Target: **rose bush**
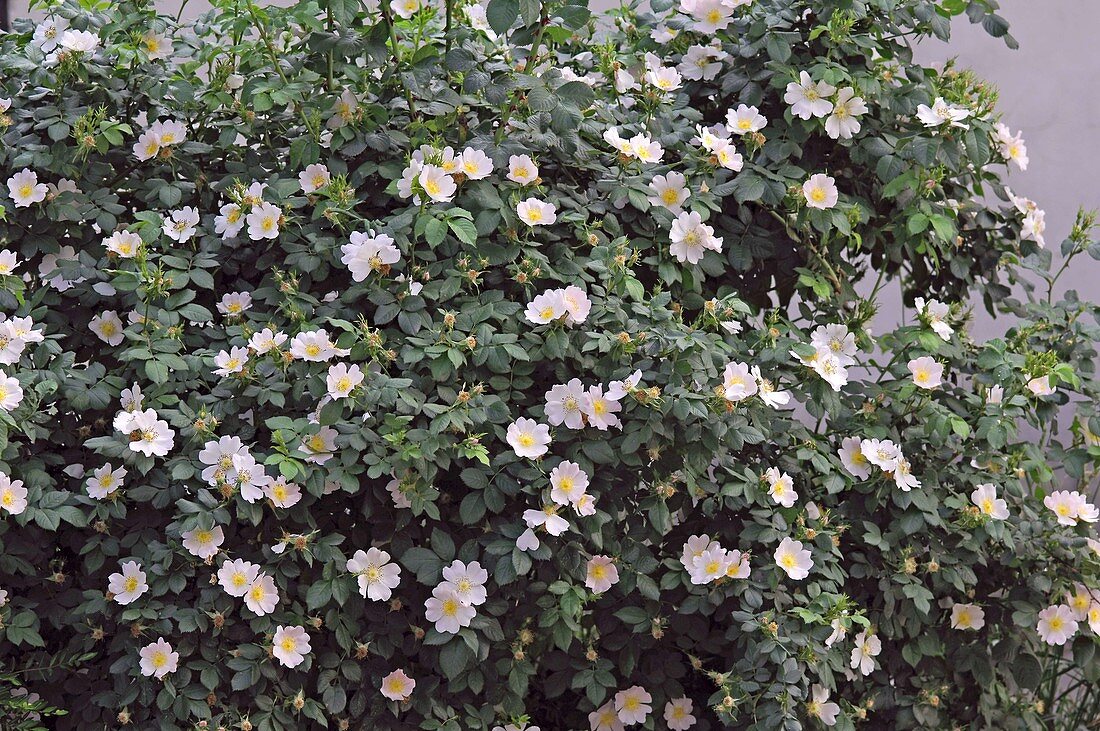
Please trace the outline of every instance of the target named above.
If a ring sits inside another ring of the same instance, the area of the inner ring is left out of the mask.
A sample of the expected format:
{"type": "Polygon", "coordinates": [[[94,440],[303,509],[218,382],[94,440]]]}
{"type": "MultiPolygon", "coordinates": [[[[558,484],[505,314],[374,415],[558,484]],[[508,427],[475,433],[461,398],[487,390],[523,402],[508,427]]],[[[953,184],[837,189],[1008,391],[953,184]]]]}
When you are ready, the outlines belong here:
{"type": "Polygon", "coordinates": [[[223,0],[186,28],[139,2],[60,2],[0,39],[3,215],[0,225],[0,516],[0,704],[11,727],[192,729],[392,728],[467,729],[1080,728],[1098,715],[1096,635],[1100,630],[1100,546],[1091,537],[1100,427],[1096,412],[1097,308],[1072,294],[1054,301],[1056,275],[1080,254],[1100,258],[1091,215],[1081,214],[1054,274],[1041,209],[1005,188],[1006,165],[1027,167],[1023,138],[998,122],[994,91],[964,70],[922,68],[911,47],[963,14],[1013,43],[992,1],[660,0],[594,17],[583,4],[510,0],[473,4],[303,2],[284,9],[223,0]],[[1004,337],[980,341],[967,332],[971,297],[1012,323],[1004,337]],[[906,323],[871,326],[885,285],[905,292],[906,323]]]}

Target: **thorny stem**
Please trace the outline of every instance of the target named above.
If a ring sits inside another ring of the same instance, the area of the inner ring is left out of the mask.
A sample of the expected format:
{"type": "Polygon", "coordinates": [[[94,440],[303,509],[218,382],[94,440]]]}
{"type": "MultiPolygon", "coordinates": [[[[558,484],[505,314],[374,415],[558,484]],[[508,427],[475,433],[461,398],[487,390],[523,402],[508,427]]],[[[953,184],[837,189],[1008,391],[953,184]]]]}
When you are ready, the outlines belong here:
{"type": "MultiPolygon", "coordinates": [[[[395,27],[393,20],[386,2],[382,1],[379,5],[379,9],[385,22],[386,22],[389,32],[391,49],[393,55],[395,70],[396,74],[400,66],[401,61],[400,54],[400,49],[395,27]]],[[[409,109],[410,117],[410,122],[416,115],[416,109],[411,89],[405,85],[398,75],[398,81],[404,90],[407,104],[409,109]]]]}
{"type": "MultiPolygon", "coordinates": [[[[266,28],[256,14],[255,3],[251,0],[247,4],[248,13],[267,51],[271,64],[285,86],[290,86],[290,82],[280,66],[277,54],[266,28]]],[[[320,135],[319,131],[315,129],[307,114],[299,105],[295,105],[299,110],[302,120],[314,139],[318,139],[320,135]]]]}

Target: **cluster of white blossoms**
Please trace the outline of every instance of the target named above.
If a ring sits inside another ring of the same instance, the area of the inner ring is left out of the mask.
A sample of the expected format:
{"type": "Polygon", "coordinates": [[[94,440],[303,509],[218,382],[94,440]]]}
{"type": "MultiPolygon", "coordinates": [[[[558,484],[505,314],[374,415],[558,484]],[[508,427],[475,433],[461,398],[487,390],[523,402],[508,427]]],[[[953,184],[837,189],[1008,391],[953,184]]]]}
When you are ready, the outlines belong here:
{"type": "Polygon", "coordinates": [[[757,395],[767,405],[773,408],[778,408],[789,403],[791,396],[789,392],[779,390],[775,383],[763,375],[759,366],[750,366],[743,362],[731,362],[723,369],[723,384],[716,390],[727,402],[736,403],[757,395]]]}
{"type": "Polygon", "coordinates": [[[1079,521],[1094,523],[1100,520],[1100,512],[1081,492],[1060,490],[1051,493],[1044,498],[1044,505],[1054,513],[1059,524],[1067,526],[1076,526],[1079,521]]]}
{"type": "MultiPolygon", "coordinates": [[[[215,218],[215,232],[226,240],[234,238],[247,226],[247,234],[250,240],[259,241],[276,239],[283,224],[283,212],[280,207],[263,199],[267,184],[253,181],[248,187],[237,193],[237,199],[223,204],[215,218]]],[[[188,236],[192,235],[199,222],[197,212],[193,217],[193,225],[188,236]]],[[[168,229],[169,223],[166,219],[165,232],[170,236],[175,237],[168,229]]],[[[188,221],[184,220],[174,224],[178,226],[188,221]]],[[[175,211],[171,216],[175,222],[175,211]]]]}
{"type": "Polygon", "coordinates": [[[947,103],[942,97],[937,97],[931,106],[923,104],[918,105],[917,114],[918,119],[928,128],[935,128],[946,124],[953,127],[968,128],[967,124],[962,121],[970,116],[970,110],[956,105],[947,103]]]}
{"type": "Polygon", "coordinates": [[[1034,241],[1040,248],[1045,247],[1045,211],[1039,208],[1035,202],[1023,196],[1017,196],[1010,193],[1010,198],[1017,211],[1023,216],[1020,235],[1021,239],[1034,241]]]}
{"type": "Polygon", "coordinates": [[[401,253],[392,237],[369,230],[365,232],[352,232],[349,237],[350,243],[341,246],[341,262],[350,270],[354,282],[362,282],[375,273],[386,273],[391,265],[395,264],[401,259],[401,253]]]}
{"type": "Polygon", "coordinates": [[[832,324],[817,327],[811,335],[811,344],[815,350],[814,355],[806,357],[800,355],[795,350],[790,353],[804,365],[812,369],[836,391],[840,391],[849,381],[848,367],[856,363],[856,356],[859,351],[854,334],[843,324],[832,324]]]}
{"type": "Polygon", "coordinates": [[[127,436],[130,449],[148,456],[164,457],[175,446],[175,431],[171,429],[167,421],[160,419],[155,409],[142,409],[144,396],[136,383],[132,388],[122,390],[121,408],[114,417],[113,424],[115,430],[127,436]]]}
{"type": "Polygon", "coordinates": [[[1100,591],[1077,583],[1067,596],[1065,602],[1049,606],[1039,612],[1036,630],[1042,640],[1051,646],[1061,646],[1072,640],[1079,630],[1081,624],[1087,624],[1089,629],[1096,635],[1100,635],[1100,591]]]}
{"type": "Polygon", "coordinates": [[[591,302],[585,291],[577,286],[571,285],[564,288],[550,289],[532,299],[524,312],[528,321],[534,324],[546,324],[561,320],[567,327],[585,322],[591,309],[591,302]]]}
{"type": "Polygon", "coordinates": [[[137,160],[143,162],[151,159],[161,154],[171,154],[171,148],[184,142],[187,136],[187,128],[183,123],[175,120],[159,121],[154,122],[145,130],[139,136],[133,147],[133,151],[137,160]]]}
{"type": "Polygon", "coordinates": [[[954,329],[947,322],[950,315],[950,306],[938,300],[932,299],[927,301],[922,297],[916,297],[915,302],[915,307],[922,321],[944,340],[949,340],[954,333],[954,329]]]}
{"type": "MultiPolygon", "coordinates": [[[[697,135],[692,141],[701,147],[713,160],[720,167],[736,172],[742,171],[744,164],[744,158],[736,149],[730,128],[720,124],[709,128],[701,125],[696,126],[697,135]]],[[[732,110],[726,115],[732,114],[732,110]]]]}
{"type": "Polygon", "coordinates": [[[799,497],[794,488],[793,478],[788,473],[782,472],[777,467],[770,467],[764,472],[763,479],[768,486],[768,494],[776,503],[786,508],[792,508],[799,497]]]}
{"type": "Polygon", "coordinates": [[[217,582],[230,597],[243,598],[246,607],[257,616],[263,616],[272,613],[281,600],[273,578],[262,570],[259,565],[240,559],[225,559],[217,573],[217,582]]]}
{"type": "Polygon", "coordinates": [[[483,150],[468,148],[457,154],[451,146],[440,149],[426,145],[413,152],[409,162],[397,184],[397,191],[400,197],[413,200],[417,205],[427,201],[438,203],[451,202],[458,189],[459,182],[466,180],[479,180],[487,177],[493,173],[493,161],[483,150]]]}
{"type": "Polygon", "coordinates": [[[1029,162],[1022,131],[1013,134],[1007,126],[1001,123],[996,123],[994,136],[1000,151],[1005,160],[1016,164],[1021,171],[1026,170],[1029,162]]]}
{"type": "Polygon", "coordinates": [[[442,575],[444,580],[433,589],[431,597],[425,601],[425,618],[434,624],[436,631],[442,634],[456,634],[461,629],[469,626],[476,614],[476,608],[487,600],[487,592],[484,585],[488,578],[488,572],[476,561],[466,563],[455,559],[449,566],[443,568],[442,575]]]}
{"type": "Polygon", "coordinates": [[[888,478],[893,479],[897,487],[906,492],[921,486],[920,482],[911,472],[911,465],[902,452],[901,448],[889,439],[861,439],[857,437],[846,437],[842,442],[838,454],[845,469],[856,478],[863,480],[870,479],[872,467],[876,467],[888,478]]]}
{"type": "Polygon", "coordinates": [[[679,561],[688,573],[692,584],[703,585],[726,578],[736,579],[747,578],[750,573],[749,556],[736,549],[728,551],[706,534],[690,536],[685,544],[679,561]]]}
{"type": "Polygon", "coordinates": [[[833,139],[849,139],[861,130],[859,117],[869,111],[863,99],[856,95],[855,89],[848,87],[839,89],[823,81],[814,81],[808,72],[801,70],[798,80],[788,83],[783,100],[790,106],[792,115],[804,120],[815,118],[825,118],[825,129],[828,136],[833,139]]]}
{"type": "MultiPolygon", "coordinates": [[[[627,726],[645,723],[652,710],[652,697],[642,686],[634,686],[625,690],[617,692],[613,698],[587,716],[592,731],[622,731],[627,726]]],[[[663,717],[668,728],[672,731],[686,731],[694,726],[697,720],[693,714],[694,710],[693,701],[685,696],[666,701],[663,711],[663,717]]]]}
{"type": "MultiPolygon", "coordinates": [[[[562,512],[591,517],[597,512],[593,478],[579,463],[550,456],[553,429],[622,429],[623,400],[639,386],[641,370],[624,380],[586,386],[578,377],[545,391],[544,423],[524,415],[507,426],[506,441],[517,457],[553,467],[540,485],[542,508],[524,509],[517,547],[526,552],[540,549],[538,531],[559,537],[572,527],[562,512]]],[[[250,364],[266,355],[275,362],[324,363],[325,394],[311,420],[325,403],[361,394],[370,369],[332,359],[351,356],[323,329],[303,330],[292,336],[267,327],[212,355],[212,373],[222,378],[245,374],[250,364]]],[[[302,500],[302,487],[272,474],[239,437],[228,435],[207,441],[198,453],[202,479],[222,497],[287,510],[302,500]]],[[[211,568],[223,556],[211,580],[257,617],[272,615],[282,600],[275,579],[259,564],[230,556],[223,527],[201,515],[198,526],[179,531],[179,546],[211,568]]],[[[648,200],[668,228],[669,254],[680,263],[699,264],[708,251],[722,253],[724,241],[706,221],[706,209],[686,210],[707,188],[678,170],[648,176],[648,200]]],[[[414,151],[395,186],[398,195],[419,205],[452,203],[464,183],[493,176],[495,163],[483,149],[422,146],[414,151]]],[[[859,133],[869,108],[854,86],[838,87],[803,71],[784,90],[791,114],[834,140],[849,140],[859,133]]],[[[689,81],[717,78],[729,54],[716,43],[690,46],[674,67],[649,52],[638,80],[625,68],[615,68],[613,81],[626,109],[636,101],[625,96],[637,90],[665,100],[689,81]]],[[[488,572],[476,561],[452,560],[424,603],[424,615],[439,634],[452,635],[471,625],[487,598],[488,572]]],[[[712,166],[738,174],[746,164],[738,146],[751,151],[769,122],[756,106],[740,104],[713,126],[698,124],[691,145],[712,166]]],[[[214,218],[215,233],[227,240],[246,232],[252,242],[274,241],[285,224],[283,208],[264,199],[266,184],[253,182],[232,191],[214,218]]],[[[870,479],[875,468],[904,492],[921,487],[900,447],[890,439],[845,437],[837,453],[845,469],[858,480],[870,479]]],[[[134,453],[163,458],[174,449],[176,433],[152,408],[144,410],[141,389],[126,389],[113,424],[134,453]]],[[[750,577],[750,555],[703,534],[689,536],[679,560],[693,586],[750,577]]],[[[838,392],[846,385],[859,353],[855,334],[842,324],[818,326],[811,335],[812,356],[790,353],[838,392]]],[[[1039,611],[1037,631],[1044,642],[1063,646],[1085,622],[1100,635],[1100,597],[1079,584],[1064,601],[1039,611]]],[[[506,174],[517,218],[530,228],[556,224],[559,214],[553,202],[531,195],[541,183],[538,164],[528,155],[511,155],[506,174]]],[[[358,284],[402,261],[402,252],[392,236],[369,229],[350,233],[339,260],[358,284]]],[[[387,551],[373,546],[345,560],[364,600],[390,602],[402,581],[402,569],[387,551]]],[[[585,289],[572,285],[534,295],[523,313],[531,324],[572,327],[586,323],[593,305],[585,289]]],[[[588,716],[592,731],[622,731],[627,725],[654,725],[651,693],[637,684],[619,692],[588,716]]],[[[789,404],[791,397],[748,362],[727,363],[717,393],[731,405],[756,397],[773,409],[789,404]]],[[[636,171],[666,161],[666,151],[647,129],[623,136],[612,126],[602,134],[622,165],[636,171]]],[[[138,162],[170,158],[189,135],[185,123],[168,119],[145,126],[131,149],[138,162]]],[[[727,29],[737,9],[752,0],[680,0],[690,31],[708,35],[727,29]]],[[[31,44],[47,53],[93,53],[100,43],[94,32],[67,30],[62,19],[39,24],[31,44]]],[[[24,168],[7,179],[7,192],[17,209],[38,205],[73,187],[72,181],[40,182],[36,171],[24,168]]],[[[279,624],[268,639],[272,656],[288,669],[304,663],[312,648],[305,626],[279,624]]],[[[28,344],[44,341],[30,317],[0,320],[0,365],[18,364],[28,344]]],[[[1078,491],[1055,491],[1043,500],[1062,526],[1098,522],[1100,512],[1078,491]]],[[[794,582],[806,579],[814,567],[812,543],[783,537],[773,553],[775,566],[794,582]]],[[[139,561],[127,560],[108,579],[109,598],[121,606],[135,602],[151,588],[139,561]]],[[[138,651],[141,674],[160,679],[178,670],[180,656],[162,636],[138,651]]],[[[114,500],[128,477],[127,468],[107,462],[84,475],[87,493],[96,500],[114,500]]],[[[622,558],[594,553],[585,562],[584,586],[597,595],[619,583],[622,558]]],[[[841,194],[832,176],[814,172],[800,186],[805,206],[818,212],[836,208],[841,194]]],[[[939,98],[918,108],[917,119],[928,128],[963,127],[973,112],[939,98]]],[[[184,244],[201,235],[201,211],[186,205],[164,216],[162,234],[184,244]]],[[[337,430],[320,425],[297,446],[310,464],[323,464],[337,453],[337,430]]],[[[771,502],[788,510],[800,500],[791,474],[770,466],[760,476],[771,502]]],[[[873,673],[883,644],[872,629],[856,634],[849,667],[865,676],[873,673]]],[[[998,522],[1009,519],[1008,503],[993,484],[977,484],[969,496],[976,512],[998,522]]],[[[949,304],[917,298],[920,321],[946,341],[954,335],[949,304]]],[[[124,228],[103,236],[102,244],[111,258],[130,260],[143,255],[143,236],[124,228]]],[[[105,310],[90,320],[89,329],[112,348],[126,341],[126,326],[117,310],[105,310]]],[[[1033,201],[1013,195],[1012,202],[1023,218],[1021,236],[1044,246],[1045,215],[1033,201]]],[[[1023,136],[998,123],[994,139],[1002,158],[1023,170],[1029,165],[1023,136]]],[[[298,173],[298,184],[311,201],[336,186],[328,166],[316,162],[298,173]]],[[[944,366],[928,355],[907,362],[914,384],[926,390],[942,386],[944,366]]],[[[15,516],[28,508],[28,489],[0,472],[0,510],[15,516]]],[[[382,677],[380,694],[396,703],[408,702],[417,684],[402,668],[382,677]]],[[[663,715],[668,729],[684,731],[696,724],[692,700],[683,696],[666,702],[663,715]]],[[[813,684],[805,711],[830,727],[841,711],[824,687],[813,684]]],[[[978,603],[953,603],[950,622],[955,630],[978,631],[986,625],[985,612],[978,603]]],[[[226,292],[216,308],[236,325],[253,305],[250,292],[226,292]]],[[[0,409],[11,412],[24,398],[19,380],[0,371],[0,409]]],[[[352,91],[342,93],[329,129],[352,120],[359,103],[352,91]]],[[[411,18],[428,5],[422,0],[392,0],[388,6],[398,17],[411,18]]],[[[171,43],[151,32],[142,38],[149,59],[170,53],[171,43]]],[[[482,3],[464,9],[473,26],[495,38],[482,3]]],[[[0,275],[13,275],[19,263],[15,252],[0,251],[0,275]]],[[[386,486],[398,508],[412,507],[396,477],[386,486]]],[[[1047,376],[1033,378],[1026,387],[1037,396],[1054,393],[1047,376]]],[[[603,77],[564,69],[563,78],[596,86],[603,77]]],[[[653,38],[666,43],[681,30],[663,25],[652,30],[653,38]]],[[[836,619],[827,646],[843,640],[847,631],[836,619]]],[[[52,255],[51,264],[78,257],[72,246],[52,255]]],[[[519,721],[496,731],[539,731],[519,721]]],[[[730,334],[740,332],[740,323],[723,322],[730,334]]],[[[813,519],[820,514],[811,502],[805,511],[813,519]]],[[[130,312],[130,324],[142,322],[140,314],[130,312]]]]}
{"type": "Polygon", "coordinates": [[[635,135],[628,139],[621,137],[616,127],[609,127],[603,134],[603,139],[619,153],[620,157],[629,160],[637,160],[643,163],[657,163],[661,161],[664,155],[664,150],[659,142],[653,140],[651,136],[644,132],[635,135]]]}

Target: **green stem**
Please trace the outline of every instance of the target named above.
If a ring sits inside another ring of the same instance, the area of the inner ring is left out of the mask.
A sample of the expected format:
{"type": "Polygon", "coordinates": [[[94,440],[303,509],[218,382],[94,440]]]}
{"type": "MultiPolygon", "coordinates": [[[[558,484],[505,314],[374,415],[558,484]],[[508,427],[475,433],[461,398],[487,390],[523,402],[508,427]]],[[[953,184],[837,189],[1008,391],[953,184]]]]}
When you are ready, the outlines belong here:
{"type": "MultiPolygon", "coordinates": [[[[290,82],[280,66],[277,54],[266,28],[256,14],[255,2],[250,0],[247,5],[248,12],[267,51],[270,62],[285,87],[290,86],[290,82]]],[[[296,104],[304,124],[315,140],[321,136],[319,130],[315,129],[312,122],[300,105],[296,104]]]]}
{"type": "MultiPolygon", "coordinates": [[[[395,74],[399,74],[401,60],[400,53],[400,48],[393,19],[390,13],[386,2],[384,0],[378,4],[383,18],[387,25],[389,31],[390,43],[394,61],[394,70],[395,74]]],[[[410,122],[416,117],[416,110],[414,101],[411,90],[398,77],[398,81],[403,87],[410,115],[410,122]]]]}

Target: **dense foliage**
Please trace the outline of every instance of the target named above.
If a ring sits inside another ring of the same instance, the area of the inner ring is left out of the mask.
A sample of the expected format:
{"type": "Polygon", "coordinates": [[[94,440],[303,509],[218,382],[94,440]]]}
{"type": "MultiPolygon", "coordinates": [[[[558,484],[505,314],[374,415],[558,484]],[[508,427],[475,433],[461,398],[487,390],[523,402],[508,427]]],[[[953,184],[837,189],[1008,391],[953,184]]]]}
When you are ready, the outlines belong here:
{"type": "MultiPolygon", "coordinates": [[[[1082,728],[1097,717],[1100,545],[1091,540],[1100,428],[1096,413],[1097,307],[1057,291],[1040,208],[1005,188],[1006,165],[1027,167],[1023,139],[999,123],[993,90],[964,70],[922,68],[911,46],[963,15],[1013,44],[992,0],[652,0],[599,15],[560,0],[491,0],[484,4],[302,2],[284,9],[226,0],[185,28],[141,2],[64,1],[0,38],[0,309],[0,703],[10,727],[186,729],[410,728],[473,729],[1082,728]],[[1012,323],[1005,337],[981,341],[967,331],[969,301],[980,302],[1012,323]],[[905,324],[874,320],[885,286],[905,292],[905,324]]],[[[1084,213],[1060,254],[1100,258],[1084,213]]]]}

